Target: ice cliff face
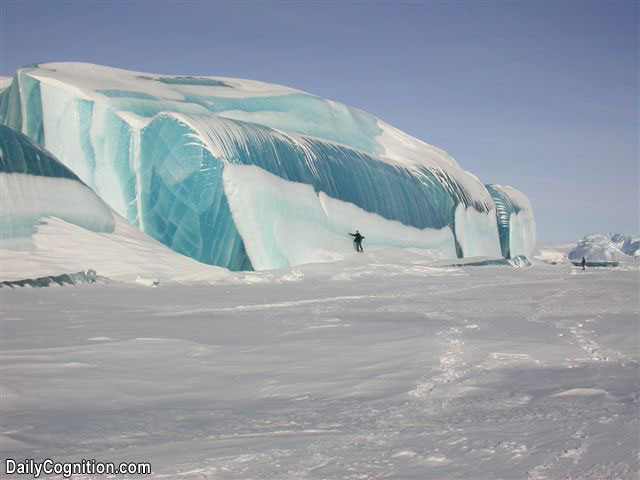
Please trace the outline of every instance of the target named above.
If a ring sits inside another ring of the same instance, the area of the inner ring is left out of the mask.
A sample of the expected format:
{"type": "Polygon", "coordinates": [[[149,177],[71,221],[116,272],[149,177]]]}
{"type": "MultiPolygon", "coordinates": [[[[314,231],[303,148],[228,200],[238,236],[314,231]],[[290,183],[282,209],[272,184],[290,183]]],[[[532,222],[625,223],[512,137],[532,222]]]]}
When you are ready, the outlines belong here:
{"type": "Polygon", "coordinates": [[[366,235],[366,244],[430,249],[442,256],[502,256],[530,255],[535,243],[535,223],[527,197],[508,187],[486,188],[443,151],[409,136],[367,113],[293,89],[252,81],[224,78],[152,75],[78,63],[52,63],[21,68],[0,95],[0,121],[51,151],[115,210],[150,235],[179,252],[204,262],[234,269],[266,269],[337,258],[351,247],[345,233],[358,228],[366,235]],[[500,201],[505,206],[503,214],[495,207],[500,201]]]}

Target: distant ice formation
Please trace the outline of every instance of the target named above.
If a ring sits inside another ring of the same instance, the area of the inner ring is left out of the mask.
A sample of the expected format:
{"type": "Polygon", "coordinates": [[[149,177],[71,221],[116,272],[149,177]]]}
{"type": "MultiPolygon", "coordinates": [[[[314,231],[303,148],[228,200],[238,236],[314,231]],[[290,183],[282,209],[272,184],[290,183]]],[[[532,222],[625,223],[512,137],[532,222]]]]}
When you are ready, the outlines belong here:
{"type": "Polygon", "coordinates": [[[572,260],[580,260],[583,256],[588,261],[595,262],[640,260],[640,235],[610,234],[591,234],[586,236],[578,242],[577,246],[569,252],[568,256],[572,260]]]}
{"type": "Polygon", "coordinates": [[[51,63],[20,68],[0,93],[0,122],[28,136],[31,140],[48,149],[116,211],[146,233],[180,253],[203,262],[235,270],[268,269],[340,258],[349,252],[347,232],[359,228],[366,236],[365,245],[424,248],[444,257],[512,257],[531,254],[535,246],[535,223],[529,200],[514,188],[496,185],[485,186],[441,150],[416,139],[362,111],[283,86],[229,78],[156,75],[78,63],[51,63]]]}

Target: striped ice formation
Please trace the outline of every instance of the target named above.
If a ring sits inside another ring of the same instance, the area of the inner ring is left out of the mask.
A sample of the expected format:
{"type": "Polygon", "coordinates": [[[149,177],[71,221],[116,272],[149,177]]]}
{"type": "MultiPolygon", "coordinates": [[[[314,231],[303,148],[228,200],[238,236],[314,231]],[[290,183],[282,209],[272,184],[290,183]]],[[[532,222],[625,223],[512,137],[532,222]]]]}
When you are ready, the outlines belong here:
{"type": "Polygon", "coordinates": [[[502,255],[506,258],[514,258],[520,255],[529,256],[535,247],[536,235],[536,226],[532,208],[529,200],[524,194],[513,187],[500,185],[485,185],[495,202],[498,226],[502,255]]]}
{"type": "Polygon", "coordinates": [[[115,227],[115,221],[109,207],[71,171],[59,162],[48,152],[37,146],[27,137],[7,127],[0,125],[0,236],[3,248],[19,249],[31,249],[30,240],[42,218],[56,217],[94,232],[112,232],[115,227]]]}
{"type": "Polygon", "coordinates": [[[365,234],[367,245],[423,248],[443,257],[530,255],[535,243],[535,225],[528,199],[518,192],[513,199],[509,187],[489,190],[443,151],[414,138],[364,112],[290,88],[253,81],[226,78],[156,75],[76,63],[52,63],[23,67],[16,72],[10,85],[0,93],[0,122],[24,134],[53,153],[120,214],[153,237],[177,251],[198,260],[236,270],[274,268],[340,258],[350,247],[346,233],[358,228],[365,234]],[[495,199],[511,198],[508,226],[505,234],[504,214],[496,209],[495,199]]]}

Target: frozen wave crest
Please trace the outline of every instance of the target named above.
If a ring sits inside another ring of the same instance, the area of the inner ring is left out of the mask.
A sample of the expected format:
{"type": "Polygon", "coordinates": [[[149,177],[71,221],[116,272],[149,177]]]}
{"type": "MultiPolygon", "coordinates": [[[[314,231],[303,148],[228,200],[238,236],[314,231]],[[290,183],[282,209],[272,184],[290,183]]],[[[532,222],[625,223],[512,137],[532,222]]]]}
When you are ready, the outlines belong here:
{"type": "MultiPolygon", "coordinates": [[[[248,203],[232,212],[221,175],[230,164],[252,165],[287,182],[306,184],[319,196],[348,204],[342,215],[363,211],[382,222],[367,223],[367,243],[424,248],[425,242],[402,229],[387,229],[387,222],[398,222],[413,230],[452,232],[446,246],[437,241],[439,252],[461,257],[530,254],[536,239],[532,212],[518,205],[507,220],[513,227],[501,228],[494,198],[475,176],[465,171],[445,152],[408,135],[365,112],[291,88],[252,81],[219,77],[192,77],[149,74],[80,63],[53,63],[19,68],[9,86],[0,92],[0,121],[50,150],[115,210],[146,233],[180,253],[206,263],[237,270],[257,268],[245,245],[249,236],[256,252],[256,241],[262,242],[260,265],[292,265],[310,254],[300,242],[284,240],[285,235],[296,236],[283,221],[273,232],[281,241],[272,242],[268,229],[248,232],[246,226],[254,223],[249,218],[259,205],[248,203]]],[[[339,255],[342,248],[331,242],[318,246],[328,259],[339,255]]],[[[268,175],[260,175],[260,183],[252,186],[264,193],[272,187],[268,175]]],[[[340,221],[351,228],[363,228],[359,214],[340,221]]],[[[242,196],[248,202],[255,202],[260,194],[242,196]]],[[[294,212],[298,219],[310,209],[294,212]]],[[[290,213],[296,205],[288,199],[290,213]]],[[[330,239],[319,233],[316,238],[330,239]]]]}
{"type": "Polygon", "coordinates": [[[486,185],[487,189],[495,202],[498,229],[502,254],[506,258],[514,258],[520,255],[530,257],[535,249],[536,235],[536,225],[532,207],[530,201],[523,193],[511,186],[497,185],[486,185]]]}

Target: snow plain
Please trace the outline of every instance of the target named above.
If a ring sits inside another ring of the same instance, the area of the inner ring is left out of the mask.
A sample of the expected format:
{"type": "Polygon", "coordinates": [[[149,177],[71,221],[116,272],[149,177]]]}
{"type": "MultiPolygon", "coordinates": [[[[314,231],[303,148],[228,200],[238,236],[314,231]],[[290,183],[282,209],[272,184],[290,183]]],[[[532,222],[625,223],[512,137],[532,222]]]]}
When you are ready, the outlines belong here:
{"type": "Polygon", "coordinates": [[[579,270],[566,263],[551,265],[534,261],[532,268],[488,267],[448,267],[420,256],[418,250],[371,249],[341,261],[273,271],[234,273],[206,284],[161,282],[157,288],[122,282],[39,289],[1,288],[1,349],[2,469],[6,458],[152,462],[152,477],[159,479],[372,479],[635,479],[639,468],[639,276],[637,264],[617,269],[579,270]]]}

